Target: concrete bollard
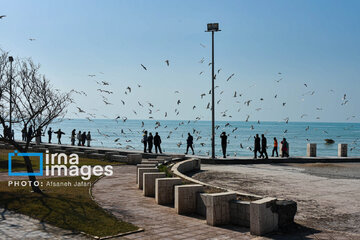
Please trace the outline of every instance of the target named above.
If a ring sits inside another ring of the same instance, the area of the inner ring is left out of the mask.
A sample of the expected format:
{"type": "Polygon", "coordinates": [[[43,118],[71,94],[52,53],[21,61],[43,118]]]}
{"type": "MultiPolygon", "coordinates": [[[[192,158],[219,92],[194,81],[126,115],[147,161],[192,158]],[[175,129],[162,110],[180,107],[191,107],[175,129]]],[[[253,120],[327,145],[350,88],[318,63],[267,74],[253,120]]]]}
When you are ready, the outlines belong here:
{"type": "Polygon", "coordinates": [[[184,214],[195,213],[197,204],[196,203],[196,195],[204,191],[204,189],[202,185],[198,184],[190,184],[188,185],[175,186],[175,191],[174,195],[175,201],[175,209],[176,213],[180,214],[184,214]]]}
{"type": "Polygon", "coordinates": [[[151,197],[155,197],[155,183],[156,179],[163,178],[167,177],[165,176],[167,175],[163,172],[160,172],[156,173],[144,173],[143,176],[143,192],[144,196],[151,197]]]}
{"type": "Polygon", "coordinates": [[[127,156],[128,160],[128,164],[137,165],[135,164],[140,164],[142,160],[142,155],[140,154],[128,154],[127,156]]]}
{"type": "Polygon", "coordinates": [[[201,194],[201,196],[204,201],[206,208],[206,220],[208,225],[215,226],[229,224],[230,222],[230,201],[236,200],[236,193],[232,192],[222,192],[224,193],[205,194],[201,194]]]}
{"type": "Polygon", "coordinates": [[[141,168],[156,168],[156,164],[137,164],[136,171],[136,183],[138,183],[138,169],[141,168]]]}
{"type": "Polygon", "coordinates": [[[278,214],[274,210],[276,203],[276,198],[267,197],[250,203],[250,233],[254,235],[259,235],[259,236],[278,230],[278,214]]]}
{"type": "Polygon", "coordinates": [[[349,156],[347,154],[348,150],[347,152],[348,148],[348,144],[338,144],[338,157],[345,157],[349,156]]]}
{"type": "Polygon", "coordinates": [[[307,146],[307,157],[316,157],[317,153],[317,144],[313,143],[308,143],[307,146]]]}
{"type": "Polygon", "coordinates": [[[248,201],[235,200],[230,202],[230,222],[235,225],[240,226],[246,227],[250,227],[250,202],[248,201]]]}
{"type": "Polygon", "coordinates": [[[138,168],[138,180],[137,185],[138,183],[138,188],[142,190],[143,188],[143,174],[145,173],[158,172],[160,171],[156,168],[138,168]]]}
{"type": "Polygon", "coordinates": [[[174,203],[174,190],[176,185],[180,185],[183,183],[182,182],[181,178],[157,178],[155,182],[155,199],[157,204],[161,204],[165,205],[166,204],[170,204],[174,203]]]}

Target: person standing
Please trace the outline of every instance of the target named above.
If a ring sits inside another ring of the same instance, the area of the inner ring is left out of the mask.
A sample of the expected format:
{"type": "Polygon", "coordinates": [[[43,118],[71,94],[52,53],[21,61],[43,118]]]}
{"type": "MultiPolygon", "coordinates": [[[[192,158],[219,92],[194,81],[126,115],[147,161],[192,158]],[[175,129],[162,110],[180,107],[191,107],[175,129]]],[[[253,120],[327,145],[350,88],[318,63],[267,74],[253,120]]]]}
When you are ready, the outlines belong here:
{"type": "Polygon", "coordinates": [[[148,142],[148,147],[149,153],[152,153],[153,141],[153,136],[151,132],[150,132],[147,140],[148,142]]]}
{"type": "Polygon", "coordinates": [[[91,140],[91,135],[89,130],[86,136],[87,143],[87,147],[90,147],[90,143],[92,139],[91,140]]]}
{"type": "Polygon", "coordinates": [[[274,137],[274,141],[272,153],[272,157],[274,157],[274,153],[276,152],[276,157],[278,157],[278,142],[276,138],[277,137],[274,137]]]}
{"type": "Polygon", "coordinates": [[[192,152],[193,156],[194,155],[193,142],[193,136],[189,133],[188,132],[187,144],[186,153],[184,154],[188,154],[188,149],[191,148],[192,152]]]}
{"type": "Polygon", "coordinates": [[[39,145],[40,145],[41,141],[41,136],[42,132],[40,128],[38,130],[37,128],[36,134],[35,141],[36,139],[36,144],[39,145]]]}
{"type": "Polygon", "coordinates": [[[144,145],[144,153],[148,152],[147,151],[147,142],[148,140],[147,131],[144,131],[143,138],[142,137],[142,142],[144,145]]]}
{"type": "Polygon", "coordinates": [[[226,154],[227,142],[227,137],[226,132],[222,132],[221,136],[220,134],[221,142],[222,149],[223,155],[223,157],[226,158],[226,154]]]}
{"type": "Polygon", "coordinates": [[[27,140],[31,141],[33,133],[33,126],[31,125],[30,124],[29,129],[27,133],[27,140]]]}
{"type": "Polygon", "coordinates": [[[71,145],[74,146],[75,145],[76,137],[76,129],[73,129],[71,133],[71,145]]]}
{"type": "Polygon", "coordinates": [[[52,132],[53,132],[51,127],[50,127],[47,133],[48,133],[48,143],[51,143],[52,136],[52,132]]]}
{"type": "Polygon", "coordinates": [[[257,159],[257,153],[258,151],[261,155],[260,148],[260,139],[258,134],[256,134],[256,136],[254,138],[254,159],[257,159]]]}
{"type": "Polygon", "coordinates": [[[265,157],[265,159],[268,159],[267,148],[267,140],[265,136],[264,135],[263,133],[261,136],[261,153],[259,157],[263,158],[265,157]],[[265,156],[264,155],[265,153],[265,156]]]}
{"type": "Polygon", "coordinates": [[[161,142],[161,138],[158,134],[158,133],[157,131],[154,137],[154,141],[155,151],[157,154],[159,149],[160,154],[162,154],[161,145],[160,147],[161,142]]]}
{"type": "Polygon", "coordinates": [[[281,157],[289,157],[288,148],[288,141],[287,143],[286,138],[283,138],[283,139],[282,143],[281,141],[282,147],[281,146],[282,153],[281,157]]]}
{"type": "Polygon", "coordinates": [[[81,134],[82,136],[81,131],[79,131],[77,135],[78,145],[79,146],[81,146],[81,134]]]}
{"type": "Polygon", "coordinates": [[[53,132],[57,134],[58,142],[58,144],[62,144],[61,141],[61,136],[64,134],[66,134],[60,130],[62,129],[60,129],[56,132],[53,132]]]}
{"type": "Polygon", "coordinates": [[[24,127],[21,132],[22,132],[22,141],[26,141],[27,135],[27,127],[25,124],[24,127]]]}
{"type": "Polygon", "coordinates": [[[84,146],[86,141],[86,131],[84,131],[81,136],[81,145],[84,146]]]}

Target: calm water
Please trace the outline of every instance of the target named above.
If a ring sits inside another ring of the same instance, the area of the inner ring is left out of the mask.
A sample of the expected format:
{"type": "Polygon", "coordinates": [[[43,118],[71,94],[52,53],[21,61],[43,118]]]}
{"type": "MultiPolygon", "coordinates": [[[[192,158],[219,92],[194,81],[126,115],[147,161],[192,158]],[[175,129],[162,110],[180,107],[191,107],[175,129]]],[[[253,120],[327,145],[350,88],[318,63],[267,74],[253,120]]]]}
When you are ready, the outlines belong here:
{"type": "MultiPolygon", "coordinates": [[[[268,140],[268,153],[272,151],[273,136],[279,140],[286,136],[290,146],[290,155],[295,156],[302,156],[306,155],[306,144],[309,142],[318,144],[318,156],[337,156],[337,143],[345,143],[349,144],[349,156],[360,156],[360,123],[314,123],[290,122],[287,124],[283,122],[262,122],[259,124],[256,122],[229,122],[231,126],[225,126],[226,122],[219,121],[215,123],[220,127],[216,131],[216,145],[217,155],[221,155],[220,150],[220,135],[223,130],[229,135],[228,153],[232,156],[248,156],[253,155],[247,147],[253,147],[253,136],[257,133],[262,134],[264,132],[268,140]],[[328,138],[335,140],[335,144],[327,145],[324,140],[328,138]],[[244,148],[239,148],[241,143],[244,148]]],[[[72,129],[76,129],[77,132],[86,130],[91,132],[93,140],[91,145],[98,146],[116,148],[124,148],[141,150],[143,148],[141,141],[143,128],[153,133],[158,132],[162,139],[162,149],[166,152],[172,152],[185,153],[187,132],[190,132],[194,137],[194,142],[195,154],[203,155],[207,155],[211,148],[210,133],[211,135],[211,121],[206,121],[190,122],[186,121],[166,120],[160,121],[161,126],[156,129],[155,120],[127,120],[127,122],[111,120],[94,120],[91,122],[85,119],[77,119],[75,120],[65,120],[59,123],[55,123],[50,126],[56,131],[59,127],[67,134],[62,137],[62,143],[70,144],[70,136],[72,129]]],[[[15,136],[18,140],[21,138],[20,130],[18,127],[15,136]]],[[[47,135],[42,139],[47,141],[47,135]]],[[[53,142],[58,140],[53,136],[53,142]]]]}

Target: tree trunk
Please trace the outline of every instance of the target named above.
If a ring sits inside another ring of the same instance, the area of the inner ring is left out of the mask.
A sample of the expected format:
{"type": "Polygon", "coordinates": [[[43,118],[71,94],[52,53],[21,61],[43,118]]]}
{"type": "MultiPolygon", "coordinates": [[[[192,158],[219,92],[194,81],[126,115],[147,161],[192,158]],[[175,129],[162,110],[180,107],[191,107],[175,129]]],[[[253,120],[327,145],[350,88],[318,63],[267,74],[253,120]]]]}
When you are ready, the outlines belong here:
{"type": "MultiPolygon", "coordinates": [[[[35,186],[35,182],[37,181],[36,176],[29,176],[29,180],[31,181],[31,187],[34,192],[38,193],[42,193],[42,192],[38,186],[35,186]]],[[[27,156],[23,156],[27,170],[28,173],[32,173],[34,172],[33,169],[31,161],[29,157],[27,156]]]]}

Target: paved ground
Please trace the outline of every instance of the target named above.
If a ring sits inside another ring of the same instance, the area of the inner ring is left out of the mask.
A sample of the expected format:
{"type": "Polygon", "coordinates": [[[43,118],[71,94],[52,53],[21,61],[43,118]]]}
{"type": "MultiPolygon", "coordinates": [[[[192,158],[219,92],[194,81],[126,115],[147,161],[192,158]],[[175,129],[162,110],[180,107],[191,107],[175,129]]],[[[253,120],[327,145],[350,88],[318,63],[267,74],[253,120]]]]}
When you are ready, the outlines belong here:
{"type": "Polygon", "coordinates": [[[95,184],[93,191],[93,195],[98,203],[104,208],[111,211],[113,214],[122,219],[145,229],[144,232],[129,235],[120,239],[170,239],[265,239],[352,239],[350,238],[343,238],[339,235],[327,232],[320,232],[309,229],[305,230],[301,229],[292,234],[275,234],[265,237],[250,236],[248,228],[238,228],[227,226],[222,228],[208,226],[204,220],[190,216],[177,215],[172,207],[162,206],[156,204],[154,198],[150,198],[142,196],[142,191],[137,189],[135,182],[135,166],[119,166],[114,168],[114,175],[103,178],[95,184]]]}
{"type": "Polygon", "coordinates": [[[32,239],[36,240],[41,239],[89,239],[82,235],[74,234],[70,231],[61,229],[47,224],[42,223],[38,220],[36,220],[24,215],[6,211],[0,207],[0,239],[14,239],[18,240],[23,239],[32,239]]]}
{"type": "Polygon", "coordinates": [[[295,200],[298,204],[298,212],[296,216],[296,221],[305,226],[317,229],[334,231],[333,235],[337,236],[336,239],[340,236],[347,237],[346,239],[360,239],[360,163],[351,163],[329,164],[317,163],[319,164],[255,165],[202,165],[203,172],[197,173],[193,175],[194,178],[208,183],[238,191],[267,196],[271,196],[295,200]]]}

